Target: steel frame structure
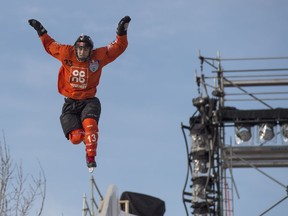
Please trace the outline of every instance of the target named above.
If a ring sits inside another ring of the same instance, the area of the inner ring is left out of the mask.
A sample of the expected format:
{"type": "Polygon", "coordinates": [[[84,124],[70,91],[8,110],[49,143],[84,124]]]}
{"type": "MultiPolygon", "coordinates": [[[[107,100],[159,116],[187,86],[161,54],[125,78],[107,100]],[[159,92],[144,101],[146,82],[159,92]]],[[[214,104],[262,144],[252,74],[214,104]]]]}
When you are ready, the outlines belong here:
{"type": "MultiPolygon", "coordinates": [[[[280,185],[288,192],[288,187],[265,173],[259,168],[274,167],[288,167],[288,143],[283,144],[279,142],[272,144],[264,142],[260,144],[255,138],[249,145],[236,145],[231,140],[229,145],[227,141],[227,133],[237,125],[253,127],[260,124],[269,123],[278,128],[284,123],[288,123],[288,108],[273,108],[277,101],[287,101],[288,97],[285,97],[288,93],[279,88],[279,86],[288,86],[288,67],[278,67],[279,61],[286,60],[287,62],[288,57],[246,58],[221,58],[219,53],[216,58],[204,57],[199,52],[200,68],[200,75],[196,75],[196,83],[198,87],[198,97],[193,99],[193,104],[197,110],[190,119],[189,126],[182,125],[182,129],[185,139],[188,165],[186,179],[183,191],[183,201],[187,216],[188,214],[187,203],[192,209],[191,214],[198,216],[234,216],[233,187],[238,195],[238,193],[232,173],[232,170],[238,168],[253,168],[280,185]],[[265,62],[278,61],[278,63],[273,63],[271,68],[261,67],[257,64],[252,64],[251,68],[241,68],[242,64],[237,66],[241,69],[230,69],[224,70],[223,66],[223,62],[234,65],[236,61],[241,62],[265,62]],[[244,109],[229,105],[239,103],[241,108],[245,102],[256,103],[261,107],[244,109]],[[204,75],[204,66],[208,65],[213,75],[204,75]],[[191,140],[190,149],[184,130],[189,130],[191,140]],[[199,178],[206,179],[202,185],[196,182],[199,178]],[[259,91],[259,87],[264,87],[266,91],[259,91]],[[206,152],[208,155],[208,160],[203,158],[206,152]],[[205,163],[208,169],[203,169],[205,163]],[[201,173],[201,163],[203,168],[201,173]]],[[[288,198],[288,195],[265,211],[261,215],[265,214],[282,202],[288,198]]]]}

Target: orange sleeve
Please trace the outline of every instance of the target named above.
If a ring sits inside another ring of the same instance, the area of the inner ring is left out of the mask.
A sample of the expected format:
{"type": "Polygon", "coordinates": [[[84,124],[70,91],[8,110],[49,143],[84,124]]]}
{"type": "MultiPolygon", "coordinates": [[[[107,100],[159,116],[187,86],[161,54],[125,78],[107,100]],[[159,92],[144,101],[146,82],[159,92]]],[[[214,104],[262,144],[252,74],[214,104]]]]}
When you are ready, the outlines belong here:
{"type": "Polygon", "coordinates": [[[63,59],[62,55],[65,54],[66,51],[64,50],[70,49],[68,48],[72,46],[59,44],[58,42],[57,42],[47,34],[43,34],[45,35],[40,36],[40,38],[44,47],[47,53],[61,61],[62,57],[63,59]]]}
{"type": "Polygon", "coordinates": [[[125,51],[128,46],[128,44],[127,35],[119,36],[117,35],[115,40],[107,46],[104,48],[100,48],[102,52],[103,49],[105,49],[105,55],[104,53],[105,58],[103,58],[103,65],[105,65],[113,61],[118,57],[125,51]]]}

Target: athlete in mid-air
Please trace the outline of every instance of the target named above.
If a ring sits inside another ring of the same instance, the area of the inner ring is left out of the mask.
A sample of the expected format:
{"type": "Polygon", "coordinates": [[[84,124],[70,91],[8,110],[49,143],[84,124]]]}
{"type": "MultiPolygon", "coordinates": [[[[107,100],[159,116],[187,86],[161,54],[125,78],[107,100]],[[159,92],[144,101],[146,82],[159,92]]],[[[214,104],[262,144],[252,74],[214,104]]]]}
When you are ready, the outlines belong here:
{"type": "Polygon", "coordinates": [[[124,52],[128,45],[127,36],[128,25],[131,20],[129,16],[126,16],[119,21],[116,31],[116,39],[106,47],[94,48],[92,39],[88,36],[83,34],[79,36],[73,45],[64,45],[57,42],[47,34],[47,31],[40,22],[32,18],[28,22],[37,32],[46,51],[61,62],[61,66],[59,70],[58,79],[58,90],[65,98],[60,119],[61,124],[66,138],[70,140],[72,144],[79,144],[83,141],[86,147],[86,160],[90,173],[97,166],[95,159],[97,150],[98,132],[98,124],[101,112],[101,105],[99,100],[96,96],[97,89],[102,71],[103,67],[113,61],[124,52]]]}

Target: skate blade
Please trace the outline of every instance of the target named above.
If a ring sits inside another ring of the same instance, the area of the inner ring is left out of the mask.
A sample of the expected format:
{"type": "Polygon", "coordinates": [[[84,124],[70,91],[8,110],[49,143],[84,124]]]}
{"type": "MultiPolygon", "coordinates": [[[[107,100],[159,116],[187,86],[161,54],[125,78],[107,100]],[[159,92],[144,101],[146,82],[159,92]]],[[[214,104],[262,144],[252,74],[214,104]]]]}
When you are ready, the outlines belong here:
{"type": "Polygon", "coordinates": [[[94,171],[94,167],[90,167],[89,169],[88,167],[88,172],[91,173],[94,171]]]}

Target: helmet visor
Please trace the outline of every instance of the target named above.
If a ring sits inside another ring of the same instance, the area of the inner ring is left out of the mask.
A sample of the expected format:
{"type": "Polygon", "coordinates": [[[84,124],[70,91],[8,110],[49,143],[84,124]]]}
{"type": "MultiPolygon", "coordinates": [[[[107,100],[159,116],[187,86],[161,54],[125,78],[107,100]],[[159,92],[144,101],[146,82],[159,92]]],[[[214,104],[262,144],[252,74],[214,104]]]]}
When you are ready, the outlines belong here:
{"type": "Polygon", "coordinates": [[[80,42],[76,43],[75,49],[76,51],[76,55],[79,61],[85,61],[89,58],[91,51],[91,47],[89,46],[84,42],[80,42]]]}

